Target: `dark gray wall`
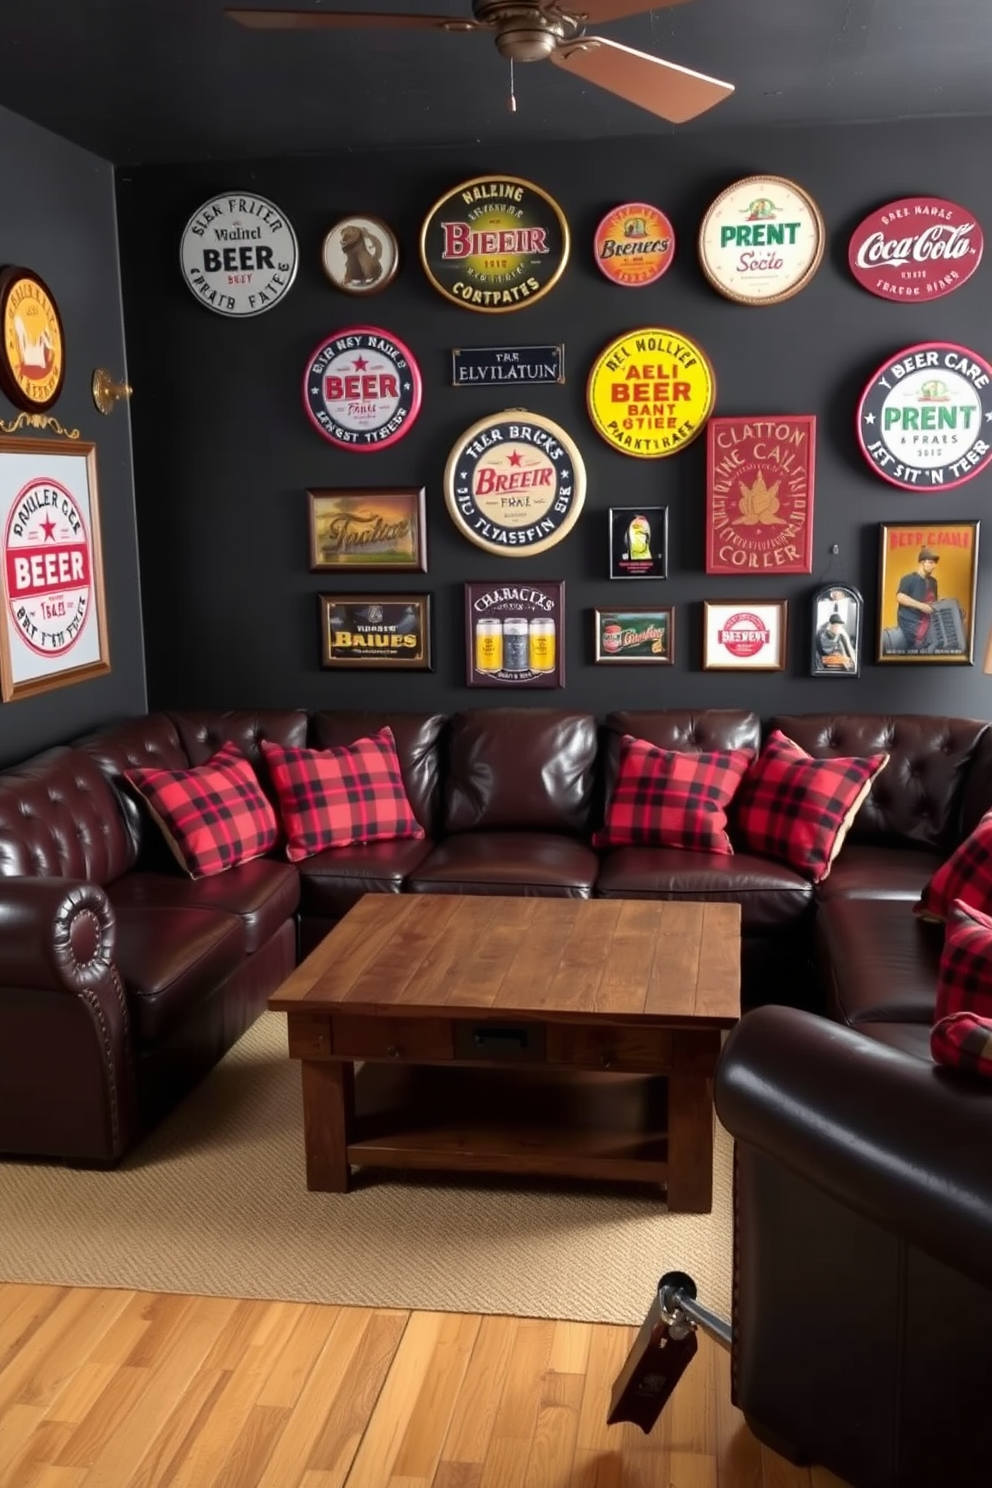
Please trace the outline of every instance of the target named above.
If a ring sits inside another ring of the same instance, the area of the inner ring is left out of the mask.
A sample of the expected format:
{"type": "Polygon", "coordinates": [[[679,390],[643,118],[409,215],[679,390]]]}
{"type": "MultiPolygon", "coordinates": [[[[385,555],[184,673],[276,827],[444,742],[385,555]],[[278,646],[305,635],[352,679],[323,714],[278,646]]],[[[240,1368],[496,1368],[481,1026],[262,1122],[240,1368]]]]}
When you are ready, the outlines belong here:
{"type": "Polygon", "coordinates": [[[974,666],[874,665],[879,525],[883,521],[972,520],[985,516],[992,479],[988,473],[940,496],[898,491],[871,472],[855,444],[855,410],[867,377],[893,351],[928,338],[955,341],[992,356],[991,261],[958,293],[917,307],[884,302],[859,288],[845,266],[849,234],[868,211],[903,194],[936,194],[961,202],[992,232],[992,181],[982,166],[992,142],[992,119],[694,136],[679,140],[410,151],[118,172],[125,319],[135,392],[133,411],[149,689],[152,705],[376,705],[443,709],[521,700],[520,693],[465,688],[461,584],[466,579],[565,578],[567,688],[526,694],[524,702],[596,709],[639,705],[752,706],[760,710],[910,710],[985,715],[991,685],[980,664],[992,610],[992,523],[983,535],[974,666]],[[591,362],[609,338],[645,323],[674,327],[699,341],[716,367],[718,414],[815,413],[818,423],[813,575],[754,579],[708,577],[703,570],[704,438],[667,460],[635,460],[613,451],[596,435],[585,412],[585,381],[591,362]],[[516,561],[488,556],[464,540],[447,517],[440,480],[450,447],[469,422],[516,401],[561,422],[580,443],[590,476],[586,508],[571,536],[544,555],[516,561]],[[557,197],[573,229],[573,258],[559,286],[537,305],[503,316],[475,315],[445,301],[430,287],[418,263],[417,240],[423,217],[437,197],[464,178],[487,171],[524,174],[557,197]],[[706,206],[725,184],[758,171],[793,177],[818,200],[830,234],[825,262],[807,290],[781,306],[738,307],[710,290],[696,262],[695,237],[706,206]],[[302,409],[300,387],[309,353],[329,333],[361,322],[377,323],[406,341],[421,361],[426,392],[419,422],[396,446],[370,455],[337,450],[315,433],[302,409]],[[188,216],[212,193],[248,190],[270,197],[293,221],[303,255],[297,283],[276,309],[239,323],[203,309],[183,285],[178,266],[179,239],[188,216]],[[305,489],[378,485],[426,485],[430,567],[425,576],[351,577],[335,585],[308,570],[305,489]],[[435,673],[321,671],[316,594],[328,588],[429,589],[435,597],[435,673]],[[785,674],[740,675],[701,671],[701,599],[785,597],[790,603],[789,660],[785,674]],[[635,292],[613,287],[595,269],[589,244],[605,210],[631,198],[654,201],[670,214],[679,240],[675,264],[658,284],[635,292]],[[362,303],[331,288],[319,266],[320,240],[335,218],[355,210],[380,214],[398,231],[404,256],[400,276],[386,292],[362,303]],[[866,600],[865,666],[860,681],[809,678],[809,599],[827,568],[832,544],[841,550],[829,577],[860,587],[866,600]],[[523,389],[523,398],[447,386],[451,346],[559,341],[566,343],[568,386],[523,389]],[[591,609],[652,599],[675,605],[677,665],[670,670],[596,666],[592,663],[591,609]],[[611,583],[606,576],[609,505],[667,504],[670,516],[670,577],[656,586],[611,583]]]}
{"type": "MultiPolygon", "coordinates": [[[[96,411],[89,392],[94,367],[105,366],[118,378],[126,371],[121,310],[113,172],[107,163],[5,110],[0,110],[0,140],[5,166],[4,210],[0,219],[0,263],[25,265],[38,273],[51,289],[63,317],[66,351],[66,379],[60,399],[50,411],[69,430],[79,429],[82,440],[95,441],[111,672],[98,678],[0,705],[0,764],[13,762],[48,745],[65,741],[114,715],[141,711],[146,704],[130,434],[126,406],[106,419],[96,411]]],[[[10,423],[18,412],[0,395],[0,418],[10,423]]],[[[52,441],[54,434],[22,428],[19,435],[52,441]]]]}

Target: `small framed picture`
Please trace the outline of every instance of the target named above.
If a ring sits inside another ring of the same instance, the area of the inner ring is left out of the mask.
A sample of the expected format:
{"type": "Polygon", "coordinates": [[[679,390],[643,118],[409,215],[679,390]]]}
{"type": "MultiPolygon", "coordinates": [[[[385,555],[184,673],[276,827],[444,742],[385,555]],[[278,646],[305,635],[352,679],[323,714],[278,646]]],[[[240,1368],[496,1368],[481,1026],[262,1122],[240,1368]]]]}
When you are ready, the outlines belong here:
{"type": "Polygon", "coordinates": [[[704,601],[703,650],[703,669],[763,672],[782,671],[786,663],[787,600],[731,600],[718,602],[704,601]]]}
{"type": "Polygon", "coordinates": [[[427,571],[425,489],[380,488],[365,490],[308,490],[310,571],[384,572],[427,571]]]}
{"type": "Polygon", "coordinates": [[[357,215],[341,219],[327,232],[322,243],[321,260],[325,274],[335,287],[351,295],[366,296],[378,293],[392,282],[398,269],[399,253],[397,240],[391,228],[377,216],[357,215]]]}
{"type": "Polygon", "coordinates": [[[861,594],[851,586],[835,583],[821,588],[813,595],[812,606],[811,675],[817,677],[842,677],[855,678],[860,676],[863,626],[863,602],[861,594]]]}
{"type": "Polygon", "coordinates": [[[564,687],[564,580],[547,581],[473,582],[465,583],[465,637],[467,664],[466,685],[518,689],[559,688],[564,687]]]}
{"type": "Polygon", "coordinates": [[[674,610],[672,606],[626,607],[614,610],[594,609],[594,659],[596,663],[641,664],[668,665],[674,662],[674,610]]]}
{"type": "Polygon", "coordinates": [[[882,663],[970,664],[973,659],[974,620],[979,534],[979,521],[942,523],[926,522],[880,524],[879,628],[877,662],[882,663]]]}
{"type": "Polygon", "coordinates": [[[610,549],[610,579],[667,579],[667,547],[668,507],[614,507],[609,509],[610,549]]]}
{"type": "Polygon", "coordinates": [[[431,649],[431,595],[426,593],[411,594],[319,594],[322,666],[326,668],[432,670],[431,649]]]}

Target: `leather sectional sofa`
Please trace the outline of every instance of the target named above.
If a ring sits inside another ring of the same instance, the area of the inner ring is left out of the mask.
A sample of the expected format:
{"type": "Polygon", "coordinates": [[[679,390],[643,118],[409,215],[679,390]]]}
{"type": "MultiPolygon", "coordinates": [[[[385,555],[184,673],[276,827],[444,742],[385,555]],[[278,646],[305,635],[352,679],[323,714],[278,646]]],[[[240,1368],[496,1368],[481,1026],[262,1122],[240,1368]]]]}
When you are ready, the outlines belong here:
{"type": "Polygon", "coordinates": [[[343,711],[163,712],[127,719],[5,770],[0,781],[0,1154],[94,1164],[114,1164],[235,1042],[300,957],[367,891],[731,899],[742,905],[744,1006],[781,1002],[813,1007],[926,1061],[939,939],[912,917],[910,905],[932,872],[992,804],[992,735],[983,721],[925,716],[807,715],[762,719],[744,710],[617,712],[600,722],[588,712],[497,706],[452,715],[343,711]],[[229,738],[239,745],[266,781],[261,741],[320,748],[348,743],[388,723],[394,732],[407,792],[425,837],[336,848],[293,865],[273,853],[203,880],[186,878],[168,853],[162,835],[122,778],[134,767],[184,768],[203,763],[229,738]],[[592,848],[615,777],[622,735],[632,734],[665,748],[699,752],[758,747],[775,726],[815,756],[890,753],[827,880],[816,889],[792,868],[739,850],[732,856],[656,847],[592,848]]]}

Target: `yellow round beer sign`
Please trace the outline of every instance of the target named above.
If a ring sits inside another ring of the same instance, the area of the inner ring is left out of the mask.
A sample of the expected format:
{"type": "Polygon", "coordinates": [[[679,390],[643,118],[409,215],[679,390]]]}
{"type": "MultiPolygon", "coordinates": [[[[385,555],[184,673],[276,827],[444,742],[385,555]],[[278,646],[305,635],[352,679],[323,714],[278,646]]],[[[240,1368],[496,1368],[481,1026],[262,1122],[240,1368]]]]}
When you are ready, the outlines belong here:
{"type": "Polygon", "coordinates": [[[714,407],[716,394],[715,378],[712,366],[703,351],[678,330],[652,327],[630,331],[607,346],[593,365],[587,385],[587,400],[590,417],[599,434],[618,451],[637,458],[660,458],[676,453],[700,434],[714,407]]]}
{"type": "Polygon", "coordinates": [[[65,376],[64,341],[61,318],[53,297],[41,279],[28,268],[9,266],[0,274],[0,386],[14,405],[28,413],[50,408],[59,396],[65,376]]]}

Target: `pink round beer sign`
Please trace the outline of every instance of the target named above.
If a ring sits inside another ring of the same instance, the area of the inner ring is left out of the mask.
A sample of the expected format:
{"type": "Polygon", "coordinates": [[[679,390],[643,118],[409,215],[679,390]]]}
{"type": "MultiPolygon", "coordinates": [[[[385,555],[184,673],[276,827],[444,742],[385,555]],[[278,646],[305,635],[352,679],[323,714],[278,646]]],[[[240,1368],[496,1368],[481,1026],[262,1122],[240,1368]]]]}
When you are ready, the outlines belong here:
{"type": "Polygon", "coordinates": [[[954,203],[939,197],[905,197],[883,206],[864,219],[853,234],[849,247],[849,265],[854,278],[868,291],[880,297],[897,302],[919,303],[941,297],[961,287],[977,269],[983,250],[983,233],[974,215],[954,203]]]}

